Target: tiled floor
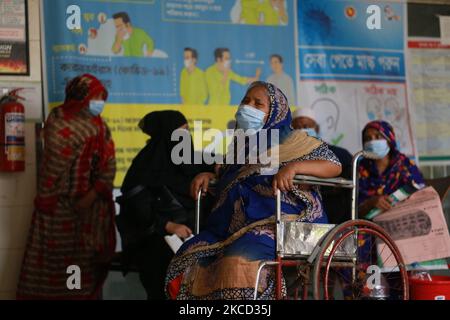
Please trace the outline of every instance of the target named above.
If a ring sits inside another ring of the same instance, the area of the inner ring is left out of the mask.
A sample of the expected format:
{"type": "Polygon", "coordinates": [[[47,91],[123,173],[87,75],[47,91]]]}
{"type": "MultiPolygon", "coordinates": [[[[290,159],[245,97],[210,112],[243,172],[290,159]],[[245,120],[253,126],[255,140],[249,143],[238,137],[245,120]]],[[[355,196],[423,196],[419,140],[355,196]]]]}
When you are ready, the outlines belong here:
{"type": "MultiPolygon", "coordinates": [[[[120,272],[110,272],[105,284],[103,291],[103,300],[146,300],[146,295],[145,291],[140,283],[139,278],[137,273],[130,273],[124,278],[120,272]]],[[[430,271],[431,275],[443,275],[450,276],[450,270],[430,271]]],[[[311,289],[309,295],[312,296],[311,289]]],[[[339,299],[341,297],[335,297],[339,299]]]]}
{"type": "Polygon", "coordinates": [[[137,273],[130,273],[124,278],[121,272],[110,272],[104,286],[103,291],[103,300],[146,300],[146,295],[145,291],[140,282],[139,277],[137,273]]]}

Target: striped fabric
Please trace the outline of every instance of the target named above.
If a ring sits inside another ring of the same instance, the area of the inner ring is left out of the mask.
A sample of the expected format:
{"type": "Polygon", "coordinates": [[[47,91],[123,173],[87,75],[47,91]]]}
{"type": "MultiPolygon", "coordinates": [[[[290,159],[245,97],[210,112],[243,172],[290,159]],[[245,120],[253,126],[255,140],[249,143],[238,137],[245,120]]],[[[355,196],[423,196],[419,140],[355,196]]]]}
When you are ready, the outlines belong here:
{"type": "Polygon", "coordinates": [[[39,176],[38,191],[19,282],[17,294],[17,299],[95,299],[99,297],[102,285],[107,275],[108,265],[115,248],[114,204],[112,197],[113,180],[115,173],[115,161],[114,146],[109,129],[99,116],[92,116],[87,108],[73,107],[78,103],[69,101],[53,110],[48,117],[44,131],[44,151],[39,176]],[[79,212],[74,209],[77,201],[94,187],[99,196],[91,208],[84,212],[79,212]],[[81,269],[81,289],[68,289],[67,282],[71,283],[67,269],[74,264],[81,269]]]}

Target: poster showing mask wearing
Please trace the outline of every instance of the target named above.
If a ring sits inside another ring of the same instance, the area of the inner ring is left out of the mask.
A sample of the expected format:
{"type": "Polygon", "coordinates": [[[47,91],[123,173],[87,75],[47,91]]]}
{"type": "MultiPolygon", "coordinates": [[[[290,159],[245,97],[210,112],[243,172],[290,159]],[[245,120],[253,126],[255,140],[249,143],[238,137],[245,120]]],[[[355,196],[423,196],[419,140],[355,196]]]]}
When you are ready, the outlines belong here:
{"type": "Polygon", "coordinates": [[[415,149],[411,127],[411,121],[406,89],[404,52],[405,46],[404,32],[406,27],[405,14],[405,5],[397,2],[380,2],[375,10],[373,22],[367,12],[368,4],[364,1],[303,0],[298,2],[298,48],[300,80],[299,85],[299,106],[312,108],[317,115],[322,139],[329,143],[346,148],[352,153],[362,149],[362,138],[361,131],[366,123],[373,120],[385,120],[393,125],[400,150],[408,155],[415,155],[415,149]],[[375,19],[379,13],[380,20],[375,19]]]}
{"type": "MultiPolygon", "coordinates": [[[[202,121],[202,130],[213,128],[224,130],[228,127],[234,128],[234,114],[249,84],[256,80],[270,81],[280,87],[287,95],[291,105],[295,105],[296,80],[294,2],[285,0],[142,0],[138,1],[44,0],[45,37],[48,97],[52,108],[64,100],[64,88],[69,79],[83,73],[92,73],[104,83],[109,92],[106,108],[102,114],[110,127],[115,141],[118,166],[116,185],[120,184],[132,159],[143,146],[149,137],[142,134],[137,124],[144,115],[154,110],[173,109],[181,111],[189,120],[192,130],[193,120],[202,121]]],[[[194,145],[198,148],[208,143],[194,136],[194,145]]]]}
{"type": "Polygon", "coordinates": [[[361,131],[365,124],[372,120],[383,119],[389,121],[395,129],[400,150],[413,157],[415,152],[405,81],[405,4],[393,1],[379,2],[379,29],[368,28],[367,1],[309,0],[296,1],[280,0],[164,0],[117,1],[97,0],[59,1],[43,0],[44,5],[47,93],[51,108],[57,105],[64,99],[64,89],[68,80],[81,73],[92,73],[102,80],[109,92],[106,108],[102,114],[111,128],[116,145],[118,168],[116,186],[120,184],[132,159],[148,139],[137,126],[140,119],[149,112],[156,110],[173,109],[181,111],[188,118],[196,149],[202,148],[212,142],[202,136],[202,130],[234,128],[234,114],[249,84],[256,80],[268,81],[279,87],[286,95],[291,106],[310,107],[316,111],[322,140],[343,147],[354,153],[362,148],[361,131]],[[194,128],[194,121],[202,121],[199,135],[194,128]]]}

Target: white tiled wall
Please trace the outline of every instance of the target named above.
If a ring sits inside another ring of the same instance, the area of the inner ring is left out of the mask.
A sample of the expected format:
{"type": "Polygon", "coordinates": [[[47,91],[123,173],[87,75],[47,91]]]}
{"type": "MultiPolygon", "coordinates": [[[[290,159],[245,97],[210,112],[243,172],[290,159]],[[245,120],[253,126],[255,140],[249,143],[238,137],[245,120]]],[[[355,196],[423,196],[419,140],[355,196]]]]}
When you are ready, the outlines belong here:
{"type": "Polygon", "coordinates": [[[33,207],[33,200],[35,195],[36,185],[35,136],[35,125],[32,123],[27,123],[25,128],[26,134],[26,167],[24,172],[20,173],[0,173],[0,299],[4,298],[13,299],[15,296],[15,291],[22,258],[26,243],[33,207]]]}
{"type": "MultiPolygon", "coordinates": [[[[33,200],[35,195],[36,181],[35,124],[28,122],[25,129],[26,135],[26,168],[25,172],[19,173],[0,173],[0,299],[14,299],[21,264],[33,208],[33,200]]],[[[41,67],[39,5],[39,0],[28,0],[29,30],[30,62],[30,76],[23,77],[9,76],[0,77],[0,84],[13,82],[26,84],[32,82],[41,84],[41,67]]]]}

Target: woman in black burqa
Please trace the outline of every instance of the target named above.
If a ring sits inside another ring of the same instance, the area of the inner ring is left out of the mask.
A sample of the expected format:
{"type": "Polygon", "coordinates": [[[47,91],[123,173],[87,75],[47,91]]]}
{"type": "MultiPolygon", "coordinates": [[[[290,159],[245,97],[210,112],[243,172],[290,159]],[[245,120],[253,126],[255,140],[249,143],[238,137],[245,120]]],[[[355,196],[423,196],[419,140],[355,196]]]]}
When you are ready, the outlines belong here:
{"type": "MultiPolygon", "coordinates": [[[[131,264],[137,265],[141,281],[146,290],[149,299],[165,299],[164,290],[164,281],[167,267],[174,253],[165,241],[164,236],[176,234],[181,238],[188,238],[192,233],[194,222],[195,203],[189,194],[190,183],[198,173],[205,169],[209,171],[214,169],[204,165],[184,164],[177,165],[172,162],[171,155],[173,147],[180,142],[170,140],[174,129],[188,129],[187,121],[183,114],[177,111],[152,111],[140,121],[139,126],[143,132],[151,137],[147,144],[134,159],[126,175],[121,188],[122,195],[118,200],[121,206],[120,213],[117,219],[117,224],[122,240],[122,262],[126,271],[131,264]]],[[[193,145],[190,141],[191,161],[194,157],[193,145]]]]}

